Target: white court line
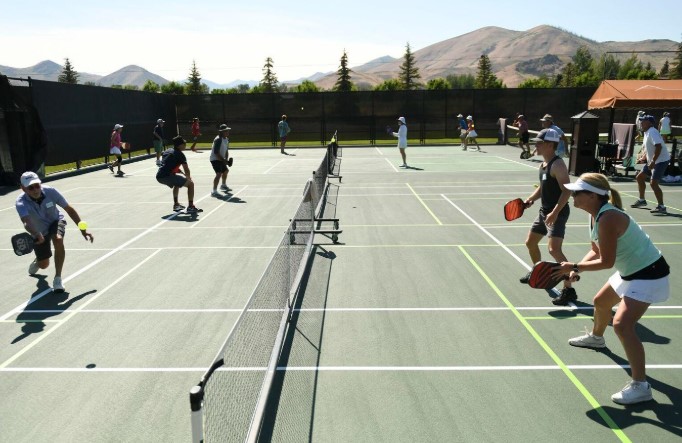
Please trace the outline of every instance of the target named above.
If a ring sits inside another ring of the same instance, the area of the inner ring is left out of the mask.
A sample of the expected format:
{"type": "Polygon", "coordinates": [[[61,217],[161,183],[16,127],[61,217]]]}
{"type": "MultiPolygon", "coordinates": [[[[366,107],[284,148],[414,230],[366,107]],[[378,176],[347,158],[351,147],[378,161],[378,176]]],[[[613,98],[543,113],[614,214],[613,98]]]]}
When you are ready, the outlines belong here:
{"type": "Polygon", "coordinates": [[[223,204],[228,202],[238,195],[239,194],[248,188],[248,184],[247,186],[245,186],[240,190],[236,193],[234,194],[228,199],[224,201],[211,211],[205,214],[203,214],[201,218],[199,218],[193,223],[189,226],[190,230],[196,226],[212,214],[223,207],[223,204]]]}
{"type": "MultiPolygon", "coordinates": [[[[90,269],[126,247],[154,230],[160,226],[176,217],[179,213],[175,213],[163,220],[114,249],[75,272],[67,277],[63,278],[64,285],[74,278],[90,269]]],[[[27,305],[36,301],[48,294],[52,292],[52,288],[48,288],[32,297],[30,300],[21,304],[0,317],[0,320],[5,320],[11,316],[24,309],[27,305]]],[[[211,195],[209,194],[196,201],[199,202],[211,195]]]]}
{"type": "Polygon", "coordinates": [[[267,170],[263,172],[263,174],[267,174],[273,169],[279,165],[281,163],[285,161],[285,159],[281,159],[271,167],[267,169],[267,170]]]}
{"type": "Polygon", "coordinates": [[[160,250],[156,250],[109,285],[94,295],[88,298],[86,302],[73,311],[69,311],[69,314],[60,322],[59,322],[54,326],[46,330],[34,340],[21,349],[2,363],[0,364],[0,368],[5,368],[13,362],[31,349],[76,315],[81,310],[105,293],[121,281],[125,279],[153,257],[160,252],[160,250]]]}
{"type": "MultiPolygon", "coordinates": [[[[507,246],[494,236],[485,228],[449,199],[445,195],[441,194],[441,196],[462,214],[468,219],[477,227],[488,236],[496,243],[500,246],[522,265],[525,269],[529,271],[531,270],[531,266],[529,265],[522,259],[507,247],[507,246]]],[[[558,296],[559,294],[555,288],[551,290],[558,296]]],[[[571,303],[572,306],[576,306],[572,302],[571,303]]]]}
{"type": "Polygon", "coordinates": [[[383,156],[384,155],[379,148],[375,146],[375,150],[377,151],[379,155],[383,156]]]}
{"type": "MultiPolygon", "coordinates": [[[[470,372],[493,371],[555,371],[563,369],[555,365],[538,365],[518,366],[509,365],[505,366],[294,366],[277,366],[276,371],[307,372],[470,372]]],[[[121,368],[50,367],[14,367],[10,368],[0,368],[0,373],[43,372],[66,373],[83,373],[87,372],[98,373],[124,373],[139,372],[143,373],[206,372],[208,367],[197,367],[153,368],[145,367],[133,368],[129,367],[121,368]]],[[[572,370],[618,370],[629,369],[630,365],[622,365],[612,364],[610,365],[565,365],[572,370]]],[[[217,369],[218,372],[257,372],[266,371],[268,367],[222,367],[217,369]]],[[[682,364],[647,364],[647,369],[672,369],[677,370],[682,369],[682,364]]]]}
{"type": "MultiPolygon", "coordinates": [[[[385,158],[385,159],[393,169],[395,172],[399,172],[398,170],[388,158],[385,158]]],[[[346,173],[346,171],[343,172],[346,173]]]]}
{"type": "Polygon", "coordinates": [[[497,156],[495,157],[498,158],[505,160],[505,161],[521,165],[532,168],[533,169],[539,169],[539,164],[535,165],[524,163],[514,160],[507,159],[503,157],[497,156]]]}

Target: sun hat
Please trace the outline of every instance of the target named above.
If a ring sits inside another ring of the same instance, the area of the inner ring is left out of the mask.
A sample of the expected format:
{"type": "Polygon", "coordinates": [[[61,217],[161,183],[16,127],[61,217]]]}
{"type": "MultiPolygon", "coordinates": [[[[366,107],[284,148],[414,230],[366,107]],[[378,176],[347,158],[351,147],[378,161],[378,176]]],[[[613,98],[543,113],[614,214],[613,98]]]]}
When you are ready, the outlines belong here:
{"type": "Polygon", "coordinates": [[[221,124],[219,128],[219,132],[221,132],[230,130],[232,129],[225,124],[221,124]]]}
{"type": "Polygon", "coordinates": [[[555,130],[550,128],[546,128],[539,132],[538,136],[531,139],[531,141],[538,142],[536,141],[558,142],[561,140],[558,134],[555,130]]]}
{"type": "Polygon", "coordinates": [[[570,183],[564,184],[564,188],[574,191],[588,191],[600,195],[607,195],[609,190],[602,189],[594,186],[579,178],[578,178],[575,183],[570,183]]]}
{"type": "Polygon", "coordinates": [[[36,173],[31,171],[28,171],[23,173],[20,179],[22,187],[27,187],[33,184],[40,184],[41,182],[40,178],[39,177],[36,173]]]}
{"type": "Polygon", "coordinates": [[[401,118],[400,116],[397,120],[403,123],[404,124],[406,124],[406,122],[405,118],[401,116],[401,118]]]}

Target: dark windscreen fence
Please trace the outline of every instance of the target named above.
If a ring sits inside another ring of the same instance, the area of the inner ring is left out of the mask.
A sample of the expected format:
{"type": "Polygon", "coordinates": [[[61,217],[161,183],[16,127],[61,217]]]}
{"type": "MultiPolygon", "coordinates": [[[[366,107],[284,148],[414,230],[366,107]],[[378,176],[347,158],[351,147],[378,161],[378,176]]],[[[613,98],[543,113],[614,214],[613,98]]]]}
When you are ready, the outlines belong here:
{"type": "Polygon", "coordinates": [[[29,170],[39,172],[47,155],[47,138],[38,111],[30,104],[30,86],[12,86],[6,76],[0,76],[0,185],[17,185],[22,173],[29,170]]]}
{"type": "Polygon", "coordinates": [[[114,125],[118,123],[123,125],[122,140],[130,143],[133,150],[149,149],[152,145],[152,133],[158,118],[166,120],[165,137],[170,140],[176,133],[175,108],[175,98],[171,95],[84,85],[77,85],[54,82],[32,80],[32,97],[35,107],[38,109],[48,137],[49,149],[47,160],[47,165],[56,165],[109,156],[110,138],[114,125]]]}

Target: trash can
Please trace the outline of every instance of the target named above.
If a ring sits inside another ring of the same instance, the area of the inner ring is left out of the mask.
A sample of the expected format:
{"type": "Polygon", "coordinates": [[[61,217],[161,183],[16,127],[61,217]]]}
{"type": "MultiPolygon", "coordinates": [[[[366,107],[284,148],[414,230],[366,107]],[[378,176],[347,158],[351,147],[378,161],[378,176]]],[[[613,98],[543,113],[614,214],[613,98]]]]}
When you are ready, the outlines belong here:
{"type": "Polygon", "coordinates": [[[596,149],[599,137],[599,116],[593,114],[587,111],[581,113],[572,117],[573,122],[573,126],[569,164],[569,172],[571,175],[578,176],[586,172],[599,172],[600,168],[600,163],[596,158],[596,149]]]}

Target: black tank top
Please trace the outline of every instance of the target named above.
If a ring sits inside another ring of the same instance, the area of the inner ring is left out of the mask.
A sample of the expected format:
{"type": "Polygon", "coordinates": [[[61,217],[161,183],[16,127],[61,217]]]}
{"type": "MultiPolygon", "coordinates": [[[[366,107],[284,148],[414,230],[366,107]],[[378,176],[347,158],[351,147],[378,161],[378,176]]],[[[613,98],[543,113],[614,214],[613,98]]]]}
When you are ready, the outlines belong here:
{"type": "MultiPolygon", "coordinates": [[[[553,210],[557,203],[562,193],[562,188],[556,179],[550,175],[552,164],[561,157],[556,156],[548,162],[545,167],[541,167],[539,170],[539,175],[541,194],[541,204],[543,211],[547,213],[553,210]]],[[[567,203],[561,210],[560,215],[568,215],[570,211],[569,205],[567,203]]]]}

